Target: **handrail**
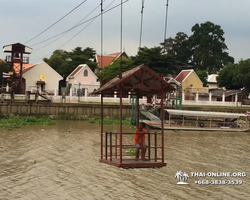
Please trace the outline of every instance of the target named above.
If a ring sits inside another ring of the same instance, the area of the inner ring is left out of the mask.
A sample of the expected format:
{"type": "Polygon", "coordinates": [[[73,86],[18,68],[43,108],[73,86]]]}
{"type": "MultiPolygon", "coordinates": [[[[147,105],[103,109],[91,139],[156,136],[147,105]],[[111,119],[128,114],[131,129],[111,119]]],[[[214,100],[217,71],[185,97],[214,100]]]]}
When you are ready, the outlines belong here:
{"type": "MultiPolygon", "coordinates": [[[[123,156],[134,156],[126,152],[124,155],[123,151],[116,152],[118,151],[116,150],[123,149],[121,150],[128,149],[132,149],[136,148],[134,145],[130,144],[121,144],[123,145],[117,144],[117,136],[119,136],[119,133],[107,132],[103,133],[103,135],[105,138],[104,143],[102,146],[103,149],[104,147],[104,154],[102,155],[105,160],[109,160],[111,163],[113,159],[118,159],[118,157],[123,156]],[[115,137],[112,136],[114,135],[115,137]]],[[[147,145],[146,149],[148,149],[148,152],[146,156],[149,160],[152,159],[157,162],[158,159],[159,161],[159,158],[157,158],[157,153],[158,149],[162,149],[162,146],[157,146],[157,135],[160,133],[154,132],[153,133],[147,132],[149,133],[144,133],[149,136],[148,137],[147,145]],[[151,134],[153,137],[153,144],[151,144],[151,134]],[[154,153],[153,157],[151,154],[151,149],[153,149],[154,153]],[[150,157],[152,156],[153,158],[150,157]]],[[[126,132],[128,133],[122,133],[123,136],[123,134],[127,135],[131,135],[135,133],[129,132],[131,133],[126,132]]]]}
{"type": "MultiPolygon", "coordinates": [[[[153,132],[148,132],[144,134],[160,134],[162,133],[155,132],[151,133],[153,132]]],[[[122,133],[122,135],[126,135],[133,134],[135,133],[133,132],[129,133],[122,133]]],[[[107,134],[118,134],[119,136],[120,133],[107,132],[109,133],[107,134]]]]}

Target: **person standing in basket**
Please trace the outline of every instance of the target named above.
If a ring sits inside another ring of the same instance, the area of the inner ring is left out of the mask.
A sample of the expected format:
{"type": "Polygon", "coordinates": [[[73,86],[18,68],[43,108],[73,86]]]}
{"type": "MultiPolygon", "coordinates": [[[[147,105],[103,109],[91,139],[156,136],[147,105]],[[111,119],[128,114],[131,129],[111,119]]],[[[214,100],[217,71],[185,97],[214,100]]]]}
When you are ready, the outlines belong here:
{"type": "Polygon", "coordinates": [[[145,158],[146,150],[146,146],[147,148],[145,141],[145,135],[147,132],[147,131],[143,129],[145,125],[144,123],[139,123],[139,127],[134,132],[133,144],[136,148],[136,155],[135,160],[138,161],[139,159],[139,153],[141,148],[142,154],[142,160],[146,160],[145,158]]]}

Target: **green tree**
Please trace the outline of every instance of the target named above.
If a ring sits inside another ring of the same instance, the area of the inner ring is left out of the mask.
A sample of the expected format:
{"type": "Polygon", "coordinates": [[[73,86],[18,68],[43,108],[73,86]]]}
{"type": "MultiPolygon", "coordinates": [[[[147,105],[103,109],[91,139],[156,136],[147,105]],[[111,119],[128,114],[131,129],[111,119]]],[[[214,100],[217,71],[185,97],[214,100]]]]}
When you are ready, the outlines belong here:
{"type": "Polygon", "coordinates": [[[207,87],[207,83],[208,73],[207,72],[202,70],[198,70],[197,72],[196,70],[196,73],[200,79],[203,83],[203,87],[207,87]]]}
{"type": "Polygon", "coordinates": [[[3,73],[4,72],[8,73],[10,70],[10,65],[9,65],[5,62],[4,61],[0,61],[0,71],[1,75],[0,80],[0,85],[2,85],[2,83],[6,86],[7,80],[5,77],[4,79],[2,75],[3,73]]]}
{"type": "Polygon", "coordinates": [[[68,60],[69,62],[69,57],[68,52],[60,49],[57,50],[55,50],[51,56],[49,57],[51,58],[44,58],[43,60],[48,64],[56,71],[61,75],[64,76],[66,76],[73,70],[69,69],[69,65],[68,60]]]}
{"type": "Polygon", "coordinates": [[[96,52],[96,51],[91,48],[87,47],[88,48],[83,49],[80,47],[76,47],[76,48],[71,51],[73,52],[69,52],[69,64],[70,68],[76,68],[78,65],[83,64],[87,64],[90,68],[93,72],[97,66],[98,65],[94,62],[93,62],[96,52]]]}
{"type": "Polygon", "coordinates": [[[96,53],[93,49],[88,47],[84,49],[81,48],[81,47],[77,47],[70,52],[69,52],[62,50],[55,50],[50,58],[44,58],[43,60],[47,63],[61,75],[64,76],[68,76],[78,65],[83,64],[87,64],[90,68],[93,72],[94,71],[97,65],[93,60],[96,53]]]}
{"type": "Polygon", "coordinates": [[[234,63],[234,59],[225,51],[228,49],[225,43],[224,32],[219,25],[216,25],[211,22],[207,22],[200,24],[195,24],[191,29],[193,33],[189,38],[189,43],[192,55],[192,63],[196,70],[203,70],[208,71],[209,74],[216,73],[226,65],[229,63],[234,63]]]}
{"type": "Polygon", "coordinates": [[[225,87],[227,89],[239,89],[243,87],[242,83],[239,79],[239,77],[240,69],[239,64],[233,64],[231,63],[229,64],[223,68],[222,69],[219,73],[217,78],[217,82],[219,87],[225,87]]]}
{"type": "Polygon", "coordinates": [[[132,57],[132,61],[133,60],[135,65],[137,66],[143,64],[144,64],[154,71],[155,72],[160,75],[161,73],[164,75],[170,74],[172,73],[176,73],[176,63],[172,56],[165,54],[164,55],[163,48],[159,46],[158,47],[148,48],[146,47],[140,48],[136,56],[132,57]]]}
{"type": "Polygon", "coordinates": [[[249,93],[250,91],[250,83],[249,85],[250,81],[250,59],[246,59],[248,60],[243,60],[239,61],[236,74],[235,73],[235,77],[234,80],[247,90],[249,93]]]}
{"type": "Polygon", "coordinates": [[[163,44],[162,42],[161,44],[165,53],[172,57],[177,61],[183,63],[188,63],[190,62],[191,52],[189,48],[189,39],[188,35],[183,32],[178,32],[173,40],[171,37],[165,40],[163,44]]]}
{"type": "Polygon", "coordinates": [[[132,60],[124,57],[122,57],[122,59],[119,58],[115,60],[112,64],[103,68],[102,72],[99,72],[97,75],[99,79],[100,81],[101,79],[102,84],[104,84],[115,77],[119,75],[121,71],[124,72],[131,69],[135,67],[135,66],[132,60]],[[119,64],[121,63],[122,65],[119,64]]]}

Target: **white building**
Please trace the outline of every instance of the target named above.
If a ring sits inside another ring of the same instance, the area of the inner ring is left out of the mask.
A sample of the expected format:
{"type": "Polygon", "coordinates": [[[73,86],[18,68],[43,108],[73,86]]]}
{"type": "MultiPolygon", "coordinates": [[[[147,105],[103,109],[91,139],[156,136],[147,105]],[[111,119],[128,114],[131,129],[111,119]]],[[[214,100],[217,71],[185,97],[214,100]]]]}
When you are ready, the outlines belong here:
{"type": "Polygon", "coordinates": [[[55,90],[58,90],[59,86],[59,81],[63,79],[64,78],[51,67],[45,62],[43,60],[43,62],[36,64],[33,65],[24,69],[23,71],[24,85],[25,91],[31,91],[31,92],[37,89],[37,85],[38,86],[42,88],[42,90],[49,92],[54,93],[55,90]]]}
{"type": "Polygon", "coordinates": [[[216,79],[218,75],[219,74],[210,74],[212,75],[208,75],[208,77],[207,81],[209,89],[211,89],[218,88],[217,79],[216,79]]]}
{"type": "Polygon", "coordinates": [[[73,70],[69,76],[67,78],[67,83],[71,85],[71,88],[73,95],[77,95],[77,91],[81,90],[79,91],[83,94],[81,95],[87,96],[96,89],[97,89],[100,87],[100,83],[97,76],[94,73],[86,64],[81,64],[73,70]]]}

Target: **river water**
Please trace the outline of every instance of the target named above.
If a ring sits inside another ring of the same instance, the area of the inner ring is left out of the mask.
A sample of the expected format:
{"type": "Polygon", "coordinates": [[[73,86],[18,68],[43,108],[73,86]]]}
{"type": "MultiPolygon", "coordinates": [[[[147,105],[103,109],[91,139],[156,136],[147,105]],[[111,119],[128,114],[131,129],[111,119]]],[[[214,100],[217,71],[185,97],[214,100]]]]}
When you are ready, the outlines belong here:
{"type": "MultiPolygon", "coordinates": [[[[168,166],[158,169],[122,169],[99,163],[100,147],[100,126],[80,121],[59,121],[57,125],[47,126],[28,126],[12,130],[0,129],[0,200],[19,200],[59,200],[84,199],[88,200],[95,199],[110,199],[129,200],[138,199],[147,200],[154,199],[161,200],[174,199],[178,200],[187,199],[240,199],[245,200],[250,199],[250,158],[250,133],[197,132],[181,132],[165,131],[165,159],[168,166]],[[248,175],[244,177],[192,177],[190,172],[244,172],[248,175]],[[203,180],[215,180],[243,180],[243,185],[199,185],[194,181],[203,180]],[[188,185],[177,185],[178,179],[175,179],[175,173],[180,170],[189,174],[188,185]]],[[[118,131],[118,125],[105,125],[105,131],[118,131]]],[[[135,127],[124,126],[124,132],[133,131],[135,127]]]]}

